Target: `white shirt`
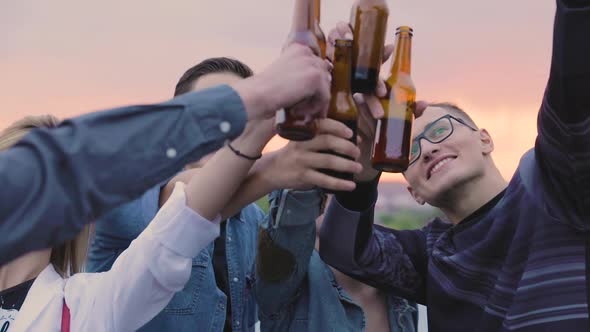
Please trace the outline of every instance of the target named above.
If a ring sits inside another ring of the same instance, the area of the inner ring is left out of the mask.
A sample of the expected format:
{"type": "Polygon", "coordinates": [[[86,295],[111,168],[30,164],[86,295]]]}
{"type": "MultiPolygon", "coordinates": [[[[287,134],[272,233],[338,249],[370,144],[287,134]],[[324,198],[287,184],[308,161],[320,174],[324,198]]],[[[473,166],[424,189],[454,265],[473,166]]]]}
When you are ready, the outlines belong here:
{"type": "Polygon", "coordinates": [[[177,183],[171,196],[149,225],[116,260],[110,271],[101,273],[79,273],[67,279],[61,278],[50,264],[42,271],[33,284],[9,332],[34,331],[60,331],[61,326],[63,298],[71,311],[71,331],[135,331],[156,316],[169,302],[175,293],[183,289],[190,276],[192,265],[192,258],[219,236],[219,218],[213,221],[208,221],[186,206],[184,183],[177,183]]]}

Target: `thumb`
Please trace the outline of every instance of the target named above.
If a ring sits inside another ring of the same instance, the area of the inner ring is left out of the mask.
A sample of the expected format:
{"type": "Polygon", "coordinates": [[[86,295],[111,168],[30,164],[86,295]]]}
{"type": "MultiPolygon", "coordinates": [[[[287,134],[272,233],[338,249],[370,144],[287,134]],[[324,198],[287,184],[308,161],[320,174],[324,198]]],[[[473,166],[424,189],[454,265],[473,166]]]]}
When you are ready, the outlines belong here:
{"type": "Polygon", "coordinates": [[[395,46],[394,44],[389,44],[384,46],[383,57],[382,63],[385,63],[393,53],[395,46]]]}
{"type": "Polygon", "coordinates": [[[421,100],[423,101],[418,101],[416,104],[415,117],[417,118],[421,116],[429,105],[430,104],[426,101],[425,101],[421,100]]]}

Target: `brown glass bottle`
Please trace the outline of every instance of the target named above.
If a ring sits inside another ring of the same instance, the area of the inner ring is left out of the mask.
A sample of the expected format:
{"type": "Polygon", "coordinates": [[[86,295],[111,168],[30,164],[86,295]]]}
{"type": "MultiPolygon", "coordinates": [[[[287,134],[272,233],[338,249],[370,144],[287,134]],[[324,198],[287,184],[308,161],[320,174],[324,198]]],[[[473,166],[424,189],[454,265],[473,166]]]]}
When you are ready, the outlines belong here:
{"type": "MultiPolygon", "coordinates": [[[[322,56],[322,49],[316,35],[315,23],[315,11],[314,0],[295,0],[294,13],[291,32],[288,38],[287,44],[298,43],[309,46],[317,56],[322,56]]],[[[277,133],[283,138],[296,141],[302,141],[312,139],[315,135],[316,127],[315,118],[308,116],[307,117],[295,115],[291,107],[277,112],[276,120],[277,124],[277,133]]],[[[325,39],[323,43],[325,46],[325,39]]]]}
{"type": "Polygon", "coordinates": [[[352,62],[352,92],[371,93],[375,91],[379,75],[379,68],[381,68],[389,10],[385,0],[360,0],[353,5],[354,19],[351,23],[353,30],[354,39],[352,62]]]}
{"type": "Polygon", "coordinates": [[[321,16],[321,0],[314,0],[314,33],[318,42],[320,50],[320,54],[321,58],[326,58],[326,38],[324,33],[320,26],[321,16]]]}
{"type": "Polygon", "coordinates": [[[411,52],[413,31],[409,26],[397,27],[394,56],[390,77],[386,80],[387,94],[381,101],[385,114],[384,118],[378,120],[372,154],[372,165],[375,169],[387,172],[402,172],[406,170],[409,164],[409,159],[412,135],[412,125],[414,117],[416,92],[411,76],[411,52]]]}
{"type": "MultiPolygon", "coordinates": [[[[352,97],[350,78],[352,54],[352,41],[339,39],[334,42],[335,44],[331,89],[331,98],[327,117],[343,123],[354,132],[350,140],[356,145],[358,113],[356,105],[352,97]]],[[[353,181],[353,173],[347,173],[330,170],[319,170],[328,175],[338,178],[353,181]]],[[[340,156],[349,159],[351,158],[331,151],[324,152],[340,156]]]]}

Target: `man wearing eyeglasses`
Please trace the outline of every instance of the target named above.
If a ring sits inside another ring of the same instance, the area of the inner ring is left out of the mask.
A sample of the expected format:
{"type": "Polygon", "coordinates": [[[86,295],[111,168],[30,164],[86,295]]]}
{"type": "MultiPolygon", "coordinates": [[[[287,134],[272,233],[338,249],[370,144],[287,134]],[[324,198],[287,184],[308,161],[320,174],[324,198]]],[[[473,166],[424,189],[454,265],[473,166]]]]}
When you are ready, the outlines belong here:
{"type": "MultiPolygon", "coordinates": [[[[451,223],[436,219],[422,230],[400,231],[372,225],[379,173],[367,167],[359,178],[355,192],[338,194],[329,207],[320,234],[320,255],[325,262],[358,279],[379,288],[394,291],[410,300],[427,305],[429,331],[589,331],[590,275],[590,44],[590,0],[557,0],[551,71],[538,119],[538,134],[535,147],[523,156],[517,171],[509,183],[502,178],[492,158],[494,143],[488,132],[480,128],[459,108],[450,104],[419,105],[414,127],[410,166],[404,174],[410,194],[420,204],[428,203],[441,209],[451,223]]],[[[371,114],[378,118],[383,112],[375,96],[356,97],[362,109],[364,165],[368,165],[367,148],[371,133],[371,114]]]]}

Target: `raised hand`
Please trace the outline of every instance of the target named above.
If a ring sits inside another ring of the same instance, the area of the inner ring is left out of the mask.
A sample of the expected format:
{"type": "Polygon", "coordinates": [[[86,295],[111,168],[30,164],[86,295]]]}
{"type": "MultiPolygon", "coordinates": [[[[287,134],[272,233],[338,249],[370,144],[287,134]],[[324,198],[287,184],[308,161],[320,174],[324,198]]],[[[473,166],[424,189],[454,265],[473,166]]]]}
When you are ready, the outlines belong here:
{"type": "Polygon", "coordinates": [[[318,133],[312,140],[301,142],[292,141],[282,149],[273,154],[271,165],[267,169],[265,177],[272,181],[272,187],[276,189],[285,188],[303,190],[309,189],[315,186],[338,191],[349,191],[355,188],[354,182],[331,177],[318,171],[318,169],[328,169],[341,172],[358,173],[363,169],[358,162],[330,154],[320,152],[322,151],[331,150],[354,159],[358,158],[360,154],[358,147],[348,140],[352,135],[352,131],[340,122],[330,119],[320,119],[318,123],[318,133]]]}
{"type": "Polygon", "coordinates": [[[330,73],[331,65],[326,61],[314,55],[310,48],[297,43],[293,43],[285,47],[281,56],[262,72],[247,79],[236,82],[232,86],[242,98],[249,120],[266,119],[274,117],[277,110],[305,101],[305,107],[298,107],[298,111],[306,115],[324,117],[326,113],[330,97],[330,73]]]}

